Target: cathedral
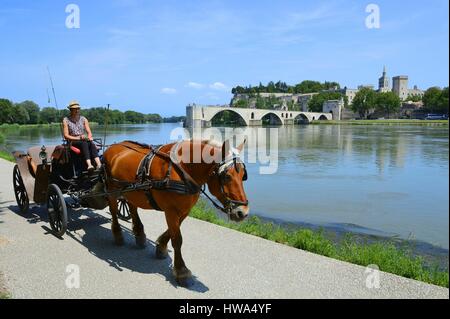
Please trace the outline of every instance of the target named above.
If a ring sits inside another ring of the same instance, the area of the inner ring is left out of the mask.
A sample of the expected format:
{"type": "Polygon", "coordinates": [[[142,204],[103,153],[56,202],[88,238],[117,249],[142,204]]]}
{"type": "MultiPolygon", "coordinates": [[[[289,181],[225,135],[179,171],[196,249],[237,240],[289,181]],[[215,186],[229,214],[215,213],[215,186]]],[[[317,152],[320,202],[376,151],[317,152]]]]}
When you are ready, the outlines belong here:
{"type": "Polygon", "coordinates": [[[379,78],[379,82],[378,91],[381,92],[387,92],[391,91],[389,80],[389,77],[387,77],[386,68],[386,66],[384,66],[382,77],[379,78]]]}

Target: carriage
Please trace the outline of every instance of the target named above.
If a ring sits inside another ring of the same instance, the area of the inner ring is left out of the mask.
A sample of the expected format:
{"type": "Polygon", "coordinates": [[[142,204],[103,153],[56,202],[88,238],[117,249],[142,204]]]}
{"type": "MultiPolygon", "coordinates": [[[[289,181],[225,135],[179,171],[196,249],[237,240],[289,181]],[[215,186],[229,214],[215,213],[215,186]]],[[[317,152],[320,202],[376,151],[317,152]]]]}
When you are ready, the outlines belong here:
{"type": "MultiPolygon", "coordinates": [[[[67,228],[67,208],[66,199],[71,198],[72,204],[93,209],[102,209],[109,205],[111,216],[111,228],[115,244],[123,246],[124,240],[118,217],[126,218],[131,217],[133,233],[138,247],[144,248],[147,240],[143,225],[138,214],[138,208],[164,211],[168,229],[162,233],[155,242],[155,256],[160,259],[168,257],[167,245],[170,240],[174,249],[173,272],[178,284],[187,285],[192,274],[186,266],[181,253],[182,240],[180,226],[203,193],[216,208],[226,214],[231,221],[242,221],[248,216],[249,204],[242,184],[248,178],[244,162],[238,157],[246,141],[232,149],[228,140],[222,143],[208,140],[185,140],[156,147],[132,141],[125,141],[111,145],[100,157],[104,165],[99,171],[88,172],[76,150],[68,142],[55,146],[31,147],[26,154],[18,152],[13,153],[17,163],[14,168],[13,177],[14,190],[18,206],[22,213],[28,211],[30,200],[41,205],[46,205],[50,224],[53,232],[58,236],[63,236],[67,228]],[[194,155],[190,150],[198,150],[201,155],[207,154],[206,158],[201,157],[199,162],[191,161],[194,155]],[[218,200],[219,204],[205,192],[206,185],[211,194],[218,200]]],[[[97,141],[100,149],[102,145],[101,141],[97,141]]]]}
{"type": "MultiPolygon", "coordinates": [[[[20,213],[25,214],[29,209],[30,202],[45,206],[47,210],[49,223],[54,234],[60,237],[64,235],[67,228],[68,218],[68,208],[76,208],[81,207],[93,209],[103,209],[107,207],[108,203],[105,196],[104,175],[102,170],[88,172],[79,150],[68,142],[64,142],[60,145],[30,147],[26,153],[17,151],[13,153],[16,163],[13,170],[13,184],[15,196],[20,213]]],[[[119,209],[118,217],[124,220],[130,220],[130,214],[127,201],[122,197],[118,197],[118,204],[119,209]]],[[[102,139],[94,139],[93,143],[100,151],[102,148],[102,139]]]]}

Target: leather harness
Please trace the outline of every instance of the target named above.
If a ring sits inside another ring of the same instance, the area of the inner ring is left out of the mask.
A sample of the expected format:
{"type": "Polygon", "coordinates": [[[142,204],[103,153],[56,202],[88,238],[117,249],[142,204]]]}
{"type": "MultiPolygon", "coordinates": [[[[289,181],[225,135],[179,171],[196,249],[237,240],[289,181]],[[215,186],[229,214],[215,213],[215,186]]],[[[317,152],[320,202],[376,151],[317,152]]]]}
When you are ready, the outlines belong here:
{"type": "MultiPolygon", "coordinates": [[[[233,162],[236,166],[237,157],[233,157],[230,162],[229,159],[219,164],[211,174],[218,174],[220,181],[221,189],[226,198],[226,203],[225,208],[217,204],[205,191],[204,187],[202,188],[178,163],[174,158],[177,153],[180,143],[175,144],[172,148],[169,155],[160,151],[162,145],[153,146],[132,141],[124,141],[133,144],[149,150],[140,162],[136,172],[136,179],[134,183],[123,181],[110,177],[112,181],[129,187],[130,185],[137,190],[143,190],[149,203],[155,210],[162,211],[152,194],[151,189],[155,190],[172,192],[184,195],[194,195],[202,192],[213,204],[217,208],[229,215],[231,210],[235,207],[241,205],[248,205],[248,201],[244,202],[230,199],[223,189],[224,183],[220,177],[227,171],[233,162]],[[164,178],[159,180],[152,179],[151,174],[151,165],[156,155],[168,161],[168,169],[164,178]],[[175,169],[182,179],[181,181],[171,180],[170,177],[172,169],[175,169]],[[141,187],[145,184],[145,188],[141,187]]],[[[145,154],[140,150],[124,144],[121,144],[122,146],[140,153],[145,154]]],[[[248,179],[244,163],[239,161],[242,164],[245,171],[244,180],[248,179]]]]}

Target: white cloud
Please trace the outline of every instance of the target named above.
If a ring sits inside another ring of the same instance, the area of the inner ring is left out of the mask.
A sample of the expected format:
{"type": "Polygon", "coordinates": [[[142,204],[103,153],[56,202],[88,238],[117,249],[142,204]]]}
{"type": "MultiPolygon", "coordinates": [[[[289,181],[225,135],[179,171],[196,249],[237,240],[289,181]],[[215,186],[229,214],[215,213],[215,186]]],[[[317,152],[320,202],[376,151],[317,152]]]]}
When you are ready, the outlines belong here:
{"type": "Polygon", "coordinates": [[[204,86],[203,84],[195,82],[188,82],[186,86],[190,88],[198,89],[202,89],[204,86]]]}
{"type": "Polygon", "coordinates": [[[220,82],[216,82],[208,86],[212,89],[224,91],[228,90],[228,87],[224,84],[220,82]]]}
{"type": "Polygon", "coordinates": [[[208,99],[215,100],[219,100],[219,98],[216,94],[209,92],[205,94],[204,97],[208,99]]]}
{"type": "MultiPolygon", "coordinates": [[[[196,100],[200,103],[202,103],[207,104],[213,102],[214,104],[218,104],[216,103],[222,99],[214,92],[205,92],[205,93],[201,95],[196,97],[196,100]]],[[[222,104],[226,104],[226,101],[225,103],[222,104]]]]}
{"type": "Polygon", "coordinates": [[[173,88],[162,88],[161,91],[162,94],[176,94],[177,92],[177,90],[173,88]]]}

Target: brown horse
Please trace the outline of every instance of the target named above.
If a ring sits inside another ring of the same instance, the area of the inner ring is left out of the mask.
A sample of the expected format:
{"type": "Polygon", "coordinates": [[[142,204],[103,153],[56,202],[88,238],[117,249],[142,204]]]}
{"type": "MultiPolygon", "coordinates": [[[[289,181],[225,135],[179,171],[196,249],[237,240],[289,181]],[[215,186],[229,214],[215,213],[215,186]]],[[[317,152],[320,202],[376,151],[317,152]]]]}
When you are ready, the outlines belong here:
{"type": "Polygon", "coordinates": [[[142,187],[134,191],[121,193],[117,192],[108,197],[109,205],[112,218],[112,231],[116,244],[123,245],[123,238],[117,216],[118,212],[117,201],[117,196],[123,195],[129,203],[132,220],[132,229],[138,246],[145,247],[146,237],[142,223],[138,215],[137,208],[148,209],[155,209],[164,211],[168,228],[156,241],[156,258],[167,258],[167,244],[170,238],[174,251],[174,259],[173,272],[178,283],[185,284],[192,275],[183,260],[181,252],[182,240],[180,226],[198,200],[203,185],[207,184],[210,193],[216,197],[223,205],[222,211],[226,212],[233,221],[242,221],[249,213],[248,201],[242,183],[246,178],[247,174],[244,163],[240,161],[239,154],[244,145],[245,141],[236,149],[230,149],[228,141],[218,144],[212,141],[185,141],[164,145],[157,150],[145,145],[134,142],[125,141],[111,146],[104,152],[104,161],[106,169],[106,184],[108,192],[114,192],[131,183],[142,187]],[[202,155],[200,159],[198,154],[202,155]]]}

